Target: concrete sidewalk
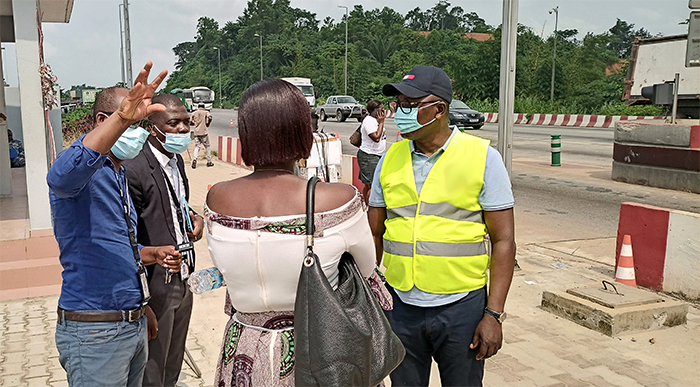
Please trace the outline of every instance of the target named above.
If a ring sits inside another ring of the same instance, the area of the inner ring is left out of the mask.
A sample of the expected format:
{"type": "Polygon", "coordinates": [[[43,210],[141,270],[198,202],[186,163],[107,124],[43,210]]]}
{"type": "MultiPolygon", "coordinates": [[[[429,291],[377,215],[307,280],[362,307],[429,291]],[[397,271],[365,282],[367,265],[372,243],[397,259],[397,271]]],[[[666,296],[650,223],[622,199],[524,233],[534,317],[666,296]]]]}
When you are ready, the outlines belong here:
{"type": "MultiPolygon", "coordinates": [[[[632,333],[613,338],[605,336],[539,309],[543,290],[561,290],[613,277],[615,242],[614,238],[553,242],[530,238],[533,233],[526,222],[518,222],[518,247],[518,260],[522,269],[515,274],[506,307],[508,318],[504,324],[505,341],[502,350],[486,363],[485,386],[700,386],[700,311],[697,305],[690,307],[687,325],[647,332],[632,333]]],[[[48,296],[0,303],[0,386],[67,386],[65,372],[60,366],[54,340],[57,296],[48,296]]],[[[185,364],[178,386],[212,386],[227,317],[223,312],[225,289],[220,289],[195,296],[194,310],[186,346],[202,372],[202,379],[195,378],[193,371],[185,364]]],[[[215,161],[215,167],[207,168],[203,162],[196,170],[187,169],[191,188],[191,204],[196,211],[202,213],[208,185],[246,175],[250,170],[215,161]]],[[[199,270],[212,266],[205,239],[196,243],[199,270]]],[[[439,378],[435,371],[430,386],[439,386],[439,378]]]]}

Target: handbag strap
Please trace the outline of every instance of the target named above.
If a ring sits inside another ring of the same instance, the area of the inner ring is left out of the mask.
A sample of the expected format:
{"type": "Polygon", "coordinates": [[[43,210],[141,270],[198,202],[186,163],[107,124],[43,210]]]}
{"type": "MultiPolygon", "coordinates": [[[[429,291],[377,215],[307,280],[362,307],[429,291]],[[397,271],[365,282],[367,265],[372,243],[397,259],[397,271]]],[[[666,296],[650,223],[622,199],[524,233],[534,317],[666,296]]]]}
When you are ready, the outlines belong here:
{"type": "Polygon", "coordinates": [[[320,178],[313,176],[308,181],[306,193],[306,224],[305,222],[307,251],[304,264],[307,268],[314,264],[314,255],[313,248],[314,240],[313,238],[315,230],[314,219],[315,197],[315,188],[320,178]]]}

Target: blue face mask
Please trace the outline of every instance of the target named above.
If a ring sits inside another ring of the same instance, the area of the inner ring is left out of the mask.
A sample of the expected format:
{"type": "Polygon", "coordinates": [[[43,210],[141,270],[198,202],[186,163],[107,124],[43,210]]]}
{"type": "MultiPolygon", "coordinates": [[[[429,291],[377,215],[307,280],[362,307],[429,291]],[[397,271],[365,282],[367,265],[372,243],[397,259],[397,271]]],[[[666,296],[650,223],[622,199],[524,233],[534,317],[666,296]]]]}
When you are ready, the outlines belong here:
{"type": "Polygon", "coordinates": [[[397,110],[394,117],[394,121],[398,128],[401,134],[405,134],[413,132],[426,126],[430,124],[436,120],[436,118],[424,124],[420,124],[417,119],[418,111],[422,109],[436,104],[441,101],[434,101],[436,102],[417,108],[412,108],[410,113],[406,114],[399,107],[397,110]]]}
{"type": "Polygon", "coordinates": [[[153,126],[157,131],[165,136],[166,141],[164,142],[158,140],[162,144],[165,151],[171,153],[175,154],[179,154],[184,152],[188,149],[191,139],[189,133],[164,133],[154,125],[153,126]]]}
{"type": "Polygon", "coordinates": [[[149,134],[143,127],[131,126],[122,134],[111,149],[111,151],[116,158],[120,160],[127,160],[132,159],[138,155],[147,139],[149,134]]]}

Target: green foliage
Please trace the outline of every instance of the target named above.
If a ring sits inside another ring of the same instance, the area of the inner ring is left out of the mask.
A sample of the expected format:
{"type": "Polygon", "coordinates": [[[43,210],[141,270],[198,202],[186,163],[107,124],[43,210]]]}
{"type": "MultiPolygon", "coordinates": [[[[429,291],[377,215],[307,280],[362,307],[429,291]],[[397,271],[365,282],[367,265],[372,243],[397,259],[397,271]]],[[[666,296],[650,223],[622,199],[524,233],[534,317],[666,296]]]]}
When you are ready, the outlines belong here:
{"type": "Polygon", "coordinates": [[[83,134],[85,134],[91,130],[93,125],[92,112],[92,106],[88,105],[69,112],[62,115],[62,131],[64,139],[64,146],[73,142],[83,134]]]}
{"type": "MultiPolygon", "coordinates": [[[[441,0],[430,9],[416,8],[403,15],[387,7],[368,10],[357,4],[338,20],[328,17],[320,22],[315,14],[291,6],[290,0],[249,0],[246,8],[240,17],[221,26],[213,18],[199,18],[195,40],[181,43],[172,48],[176,57],[175,70],[168,80],[167,89],[206,86],[218,92],[219,87],[217,46],[221,55],[221,86],[225,108],[236,106],[245,90],[260,79],[261,53],[264,77],[306,77],[312,80],[320,104],[330,95],[344,94],[345,80],[345,33],[347,25],[348,37],[347,59],[348,93],[362,103],[374,98],[386,102],[390,99],[381,95],[381,87],[388,82],[399,82],[410,69],[417,65],[431,65],[443,68],[452,79],[455,97],[465,101],[479,111],[497,112],[499,92],[501,28],[489,25],[475,13],[441,0]],[[491,40],[479,41],[464,37],[466,33],[487,33],[493,36],[491,40]]],[[[638,111],[659,112],[656,108],[624,108],[621,100],[625,69],[607,75],[606,70],[614,66],[619,70],[621,61],[628,53],[635,36],[649,36],[645,29],[633,30],[635,25],[619,20],[610,30],[600,34],[589,33],[579,41],[577,30],[559,30],[555,36],[543,37],[527,26],[519,25],[518,32],[515,108],[520,113],[597,114],[604,111],[638,111]],[[554,103],[550,103],[553,49],[556,40],[554,103]]]]}

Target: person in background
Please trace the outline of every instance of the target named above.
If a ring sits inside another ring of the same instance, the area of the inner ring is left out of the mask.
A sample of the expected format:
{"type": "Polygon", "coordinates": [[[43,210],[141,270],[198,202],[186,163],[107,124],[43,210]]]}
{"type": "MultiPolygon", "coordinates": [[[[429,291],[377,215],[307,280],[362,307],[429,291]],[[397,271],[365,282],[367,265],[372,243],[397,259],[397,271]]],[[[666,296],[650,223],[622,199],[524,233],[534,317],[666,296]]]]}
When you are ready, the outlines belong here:
{"type": "MultiPolygon", "coordinates": [[[[294,310],[296,291],[305,251],[305,224],[307,180],[293,175],[296,160],[309,158],[313,137],[308,104],[302,92],[290,83],[277,79],[270,79],[253,84],[241,98],[238,119],[243,161],[254,168],[253,173],[244,177],[216,184],[209,191],[206,202],[207,239],[212,260],[224,277],[231,303],[227,303],[226,311],[231,317],[226,327],[214,385],[220,387],[236,385],[276,387],[281,386],[294,386],[294,310]]],[[[342,254],[347,251],[352,254],[363,276],[370,277],[374,270],[374,248],[362,198],[354,187],[344,184],[319,182],[316,189],[315,225],[317,234],[314,243],[314,250],[332,286],[338,285],[338,265],[342,254]]]]}
{"type": "Polygon", "coordinates": [[[506,316],[505,303],[513,275],[515,252],[513,197],[509,177],[499,153],[488,145],[490,141],[449,129],[449,105],[452,99],[451,80],[443,70],[433,67],[417,66],[404,77],[401,83],[384,85],[383,94],[397,98],[395,122],[404,140],[394,144],[379,162],[370,197],[368,215],[375,241],[377,261],[383,260],[389,289],[393,296],[394,309],[386,313],[391,326],[406,348],[406,358],[391,375],[392,386],[428,386],[433,358],[438,365],[443,386],[482,386],[485,359],[495,355],[502,345],[502,323],[506,316]],[[489,234],[493,247],[490,258],[483,238],[489,234]]]}
{"type": "MultiPolygon", "coordinates": [[[[153,113],[149,118],[149,135],[146,144],[136,158],[125,162],[130,191],[138,217],[137,228],[138,242],[143,245],[181,245],[201,239],[204,226],[203,219],[188,207],[189,185],[181,153],[186,151],[190,143],[190,118],[183,103],[175,95],[161,94],[154,97],[152,101],[165,106],[166,111],[153,113]]],[[[149,267],[149,287],[152,299],[149,303],[157,319],[157,335],[149,341],[149,355],[142,386],[173,386],[177,383],[182,365],[187,335],[193,304],[192,294],[187,285],[187,277],[194,269],[194,254],[185,254],[180,272],[171,275],[161,267],[149,267]]]]}
{"type": "Polygon", "coordinates": [[[24,167],[25,163],[24,150],[22,142],[14,139],[12,130],[8,129],[7,131],[8,135],[8,140],[10,152],[11,167],[14,168],[24,167]]]}
{"type": "Polygon", "coordinates": [[[378,100],[370,100],[367,104],[367,116],[362,120],[361,131],[362,141],[357,153],[357,159],[359,167],[359,177],[364,185],[363,190],[363,196],[367,204],[376,167],[379,160],[386,150],[386,135],[384,126],[385,116],[384,106],[378,100]]]}
{"type": "Polygon", "coordinates": [[[211,160],[210,143],[208,133],[208,129],[213,119],[210,113],[205,108],[205,104],[199,104],[197,110],[192,115],[190,125],[195,126],[194,133],[195,147],[191,166],[194,170],[197,164],[197,160],[200,147],[205,147],[207,162],[207,167],[215,166],[211,160]]]}
{"type": "Polygon", "coordinates": [[[144,266],[157,264],[172,272],[180,269],[180,254],[174,246],[144,247],[136,242],[136,212],[129,193],[127,179],[122,162],[137,156],[149,133],[134,124],[157,112],[165,110],[164,105],[152,104],[151,98],[167,74],[164,70],[150,85],[146,82],[152,65],[149,61],[138,75],[132,90],[114,87],[106,89],[97,95],[93,108],[94,128],[61,153],[50,168],[47,175],[55,236],[59,246],[63,280],[59,299],[55,338],[60,363],[66,371],[68,384],[72,386],[141,386],[148,353],[147,340],[146,304],[150,298],[144,266]]]}

